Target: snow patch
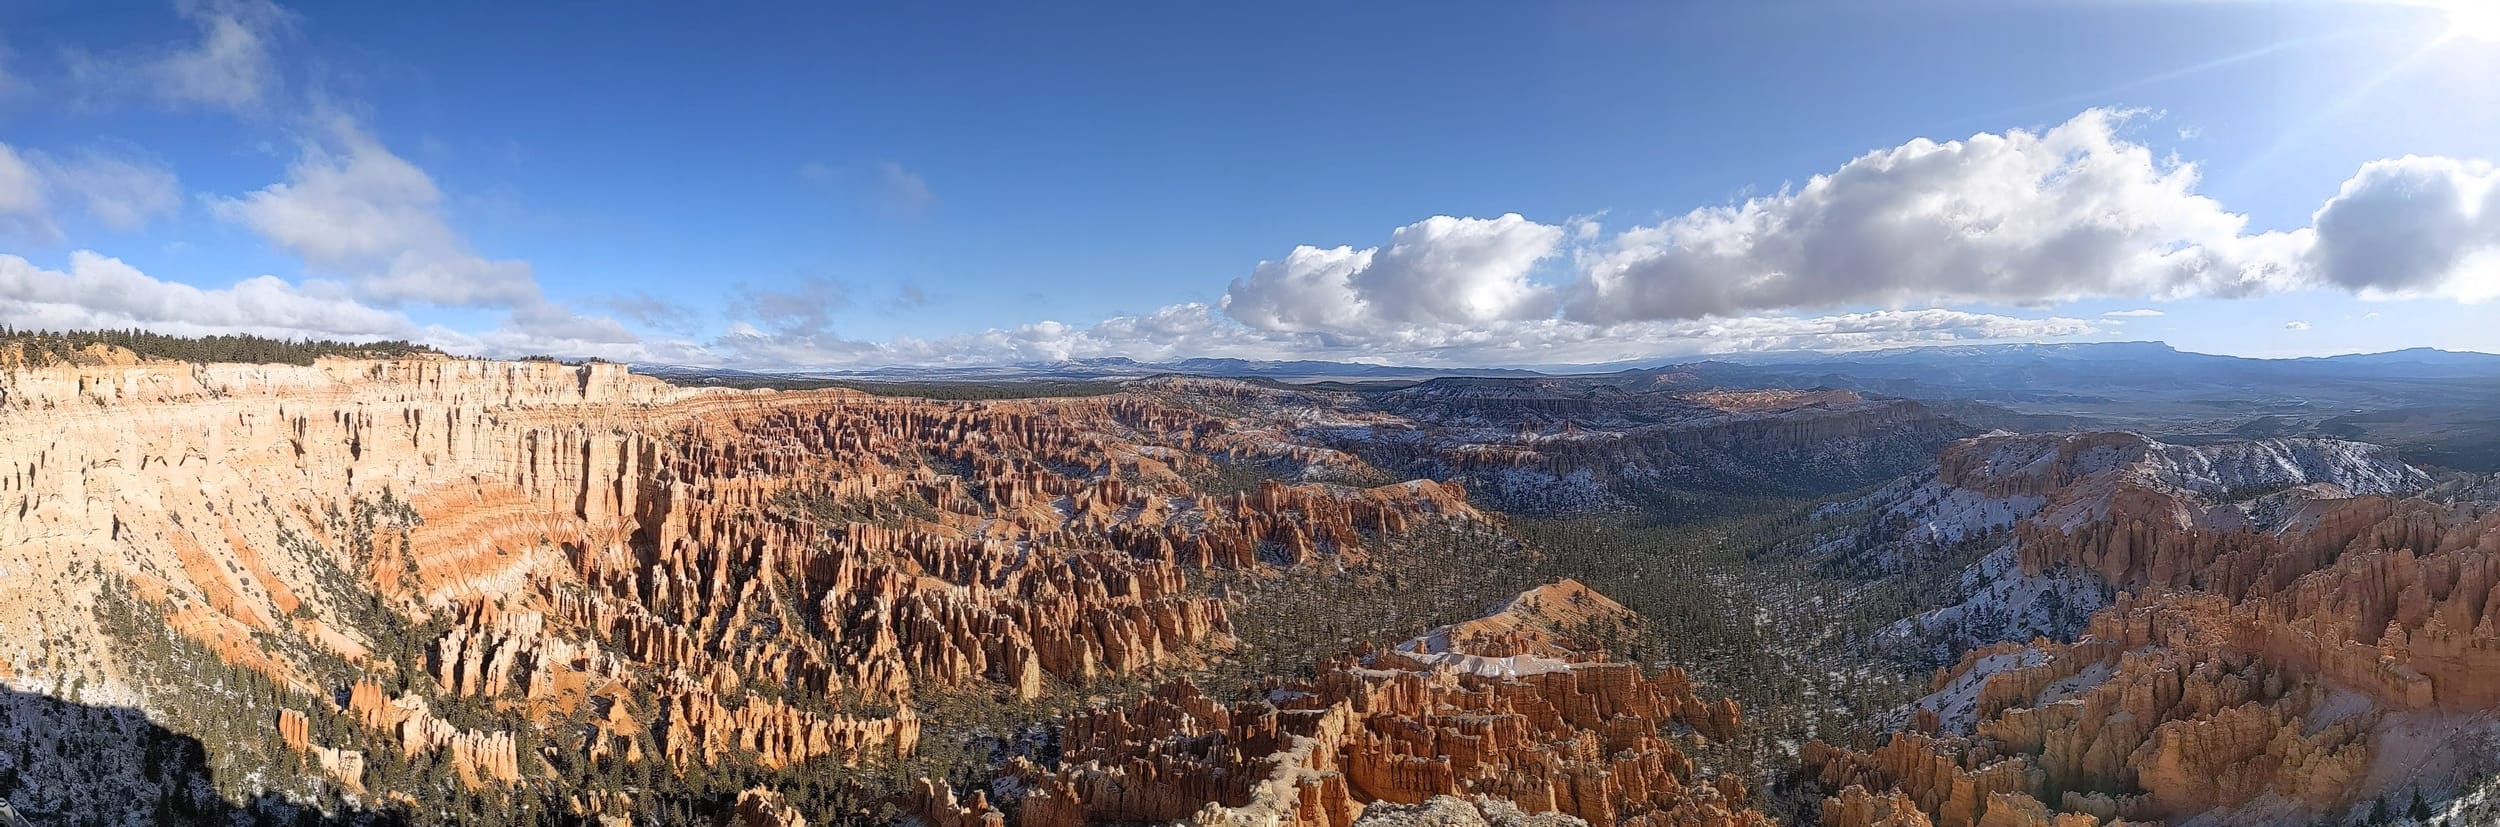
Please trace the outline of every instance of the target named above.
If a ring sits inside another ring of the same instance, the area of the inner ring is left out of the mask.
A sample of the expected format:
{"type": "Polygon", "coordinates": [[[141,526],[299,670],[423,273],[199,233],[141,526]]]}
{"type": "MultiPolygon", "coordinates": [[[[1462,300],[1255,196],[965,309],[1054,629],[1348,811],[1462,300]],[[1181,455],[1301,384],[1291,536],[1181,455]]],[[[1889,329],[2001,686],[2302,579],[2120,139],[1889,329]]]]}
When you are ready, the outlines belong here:
{"type": "Polygon", "coordinates": [[[1513,678],[1525,675],[1546,674],[1571,670],[1573,665],[1569,662],[1552,658],[1525,655],[1490,657],[1450,652],[1432,653],[1407,653],[1407,657],[1428,665],[1443,666],[1480,677],[1493,678],[1513,678]]]}
{"type": "Polygon", "coordinates": [[[2018,652],[1987,656],[1976,662],[1972,668],[1949,683],[1943,688],[1920,699],[1913,706],[1936,712],[1941,721],[1940,730],[1951,734],[1966,735],[1973,731],[1977,722],[1976,701],[1987,679],[1994,675],[2015,669],[2041,665],[2048,661],[2047,654],[2037,649],[2027,648],[2018,652]]]}
{"type": "Polygon", "coordinates": [[[2027,641],[2041,636],[2068,642],[2080,634],[2091,614],[2108,603],[2102,584],[2081,571],[2061,570],[2035,575],[2020,571],[2014,543],[2008,542],[1962,572],[1959,585],[1969,597],[1955,605],[1925,612],[1896,622],[1876,632],[1877,646],[1928,663],[1948,663],[1962,651],[2001,641],[2027,641]]]}
{"type": "Polygon", "coordinates": [[[2221,497],[2242,491],[2322,483],[2334,485],[2357,495],[2402,495],[2429,486],[2429,475],[2398,460],[2394,450],[2374,444],[2326,438],[2280,438],[2188,446],[2153,443],[2154,450],[2146,459],[2146,469],[2172,485],[2211,497],[2221,497]]]}

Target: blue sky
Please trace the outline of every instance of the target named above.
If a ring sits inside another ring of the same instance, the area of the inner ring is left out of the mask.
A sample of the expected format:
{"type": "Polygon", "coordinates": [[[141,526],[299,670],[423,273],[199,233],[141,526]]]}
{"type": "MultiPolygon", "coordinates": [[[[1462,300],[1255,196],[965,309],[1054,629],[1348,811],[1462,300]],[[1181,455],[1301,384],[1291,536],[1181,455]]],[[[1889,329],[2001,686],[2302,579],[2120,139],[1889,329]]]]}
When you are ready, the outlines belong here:
{"type": "Polygon", "coordinates": [[[24,0],[0,10],[0,324],[423,339],[465,352],[561,354],[758,367],[1001,362],[1088,356],[1320,358],[1449,365],[1598,363],[1741,350],[2005,340],[2160,339],[2210,353],[2301,355],[2429,346],[2500,351],[2500,193],[2487,160],[2500,155],[2500,34],[2467,8],[2391,2],[1978,2],[1402,5],[826,6],[670,11],[657,4],[433,5],[417,16],[365,4],[24,0]]]}

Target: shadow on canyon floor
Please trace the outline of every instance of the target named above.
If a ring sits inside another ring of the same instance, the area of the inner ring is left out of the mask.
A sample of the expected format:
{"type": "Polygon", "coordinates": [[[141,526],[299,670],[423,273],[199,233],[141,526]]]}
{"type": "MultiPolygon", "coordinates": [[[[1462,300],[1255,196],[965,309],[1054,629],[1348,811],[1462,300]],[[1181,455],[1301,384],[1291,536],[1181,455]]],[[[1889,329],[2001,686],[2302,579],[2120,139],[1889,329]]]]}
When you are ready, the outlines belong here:
{"type": "Polygon", "coordinates": [[[126,824],[197,825],[261,824],[272,825],[400,825],[414,823],[405,813],[358,811],[327,813],[271,792],[234,799],[220,793],[219,778],[201,739],[161,726],[135,708],[69,702],[46,695],[0,686],[0,803],[0,827],[126,824]]]}

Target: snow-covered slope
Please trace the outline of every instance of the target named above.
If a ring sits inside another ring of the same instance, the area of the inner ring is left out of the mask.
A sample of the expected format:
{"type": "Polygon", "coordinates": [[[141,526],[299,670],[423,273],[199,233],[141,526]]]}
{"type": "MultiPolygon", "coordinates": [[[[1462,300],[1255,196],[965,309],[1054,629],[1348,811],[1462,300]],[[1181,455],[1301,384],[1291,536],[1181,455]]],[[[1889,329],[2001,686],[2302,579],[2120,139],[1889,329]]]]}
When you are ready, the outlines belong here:
{"type": "Polygon", "coordinates": [[[2146,491],[2174,503],[2177,518],[2209,529],[2273,531],[2296,525],[2319,505],[2359,495],[2403,495],[2426,489],[2433,480],[2383,446],[2326,438],[2284,438],[2180,446],[2125,432],[2019,435],[1997,432],[1962,441],[1943,450],[1935,473],[1900,481],[1819,516],[1836,520],[1845,514],[1865,522],[1858,530],[1827,533],[1816,553],[1871,573],[1902,573],[1918,565],[1976,558],[1950,582],[1956,603],[1904,619],[1878,633],[1877,645],[1915,662],[1937,662],[1976,645],[2041,637],[2070,640],[2110,597],[2110,589],[2088,573],[2068,570],[2024,571],[2012,528],[2027,519],[2066,529],[2104,518],[2124,490],[2146,491]]]}
{"type": "Polygon", "coordinates": [[[2190,446],[2151,442],[2152,452],[2137,466],[2143,473],[2181,489],[2216,499],[2239,499],[2232,494],[2254,490],[2318,484],[2332,485],[2354,495],[2402,495],[2427,487],[2431,482],[2429,475],[2401,461],[2393,449],[2368,443],[2326,438],[2279,438],[2190,446]]]}
{"type": "Polygon", "coordinates": [[[2015,561],[2015,546],[2010,541],[1961,572],[1955,587],[1965,598],[1959,603],[1905,618],[1877,632],[1876,645],[1911,662],[1947,663],[1961,651],[1996,642],[2029,640],[2042,637],[2069,641],[2081,633],[2092,614],[2107,604],[2111,595],[2102,584],[2080,571],[2058,571],[2035,574],[2023,572],[2015,561]]]}

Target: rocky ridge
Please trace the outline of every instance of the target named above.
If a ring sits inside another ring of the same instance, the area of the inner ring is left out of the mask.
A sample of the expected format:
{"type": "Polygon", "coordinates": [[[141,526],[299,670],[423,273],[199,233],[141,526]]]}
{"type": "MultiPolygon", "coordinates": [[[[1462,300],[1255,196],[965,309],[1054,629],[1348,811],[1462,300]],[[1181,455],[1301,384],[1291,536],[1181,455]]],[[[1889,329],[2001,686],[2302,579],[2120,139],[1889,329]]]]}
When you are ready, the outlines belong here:
{"type": "Polygon", "coordinates": [[[1983,437],[1948,448],[1932,486],[1952,490],[1905,498],[1930,508],[1911,535],[1931,540],[1994,529],[2006,544],[1996,577],[2011,583],[2083,577],[2116,595],[2073,639],[1999,643],[1971,651],[1935,677],[1937,692],[1886,745],[1860,751],[1815,744],[1805,754],[1806,772],[1834,795],[1823,808],[1830,824],[2041,825],[2132,823],[2264,824],[2336,816],[2376,797],[2438,790],[2484,770],[2453,739],[2488,737],[2500,688],[2494,569],[2500,562],[2500,514],[2488,504],[2411,496],[2430,480],[2376,447],[2330,440],[2277,440],[2209,446],[2168,446],[2130,434],[1983,437]]]}
{"type": "Polygon", "coordinates": [[[1166,378],[1138,383],[1138,392],[1224,413],[1229,418],[1300,438],[1402,476],[1462,481],[1485,503],[1519,513],[1560,513],[1650,506],[1678,492],[1718,495],[1824,494],[1905,474],[1928,462],[1939,447],[1974,431],[1913,401],[1865,397],[1850,391],[1749,391],[1629,389],[1594,379],[1437,379],[1393,391],[1343,392],[1271,387],[1236,381],[1166,378]]]}
{"type": "MultiPolygon", "coordinates": [[[[1212,454],[1293,460],[1312,449],[1231,430],[1199,413],[1130,397],[979,404],[876,398],[852,392],[723,392],[674,388],[608,364],[322,360],[311,366],[145,364],[14,369],[0,375],[0,506],[18,516],[0,527],[0,676],[153,707],[142,664],[105,628],[99,606],[133,600],[180,637],[265,678],[297,701],[268,725],[292,747],[322,750],[296,718],[353,721],[412,758],[441,756],[470,787],[508,786],[611,763],[657,762],[681,771],[735,758],[769,768],[912,754],[921,733],[913,702],[925,693],[980,692],[1025,699],[1106,676],[1146,674],[1220,654],[1230,634],[1223,604],[1190,586],[1190,570],[1290,565],[1327,554],[1360,558],[1366,537],[1430,521],[1476,519],[1459,487],[1421,481],[1372,489],[1274,483],[1226,497],[1197,493],[1178,472],[1212,454]]],[[[352,787],[354,760],[325,761],[352,787]]]]}
{"type": "Polygon", "coordinates": [[[913,808],[928,825],[1009,824],[1031,827],[1140,822],[1210,825],[1399,823],[1436,812],[1515,824],[1544,812],[1595,825],[1770,825],[1768,818],[1744,806],[1747,790],[1733,777],[1702,778],[1679,744],[1683,738],[1724,738],[1742,723],[1732,702],[1703,700],[1680,670],[1652,673],[1588,653],[1590,635],[1608,625],[1638,623],[1638,617],[1578,583],[1563,580],[1522,595],[1477,621],[1427,634],[1398,648],[1345,655],[1327,664],[1313,681],[1268,680],[1261,697],[1224,705],[1185,681],[1169,683],[1132,705],[1098,708],[1068,719],[1059,770],[1020,763],[997,786],[1014,798],[993,803],[986,790],[961,799],[952,790],[925,785],[913,808]]]}
{"type": "MultiPolygon", "coordinates": [[[[308,366],[108,364],[0,370],[0,509],[0,685],[96,705],[167,709],[168,639],[270,688],[238,725],[295,757],[290,781],[337,790],[357,806],[415,805],[405,767],[440,767],[439,784],[520,800],[553,789],[564,820],[653,820],[653,780],[751,768],[701,787],[735,824],[834,822],[806,783],[904,763],[950,738],[930,704],[964,697],[1037,708],[1118,686],[1056,727],[1046,749],[1010,739],[980,746],[1017,759],[977,787],[926,778],[904,801],[929,825],[1162,821],[1208,824],[1564,823],[1666,825],[1771,824],[1738,778],[1701,769],[1693,755],[1744,725],[1733,702],[1705,699],[1682,671],[1611,662],[1599,654],[1638,616],[1568,579],[1530,590],[1475,618],[1325,660],[1311,677],[1260,681],[1246,698],[1175,677],[1230,658],[1239,593],[1207,587],[1210,574],[1275,578],[1362,567],[1398,539],[1441,525],[1490,532],[1471,483],[1384,482],[1388,467],[1491,483],[1590,480],[1611,498],[1658,481],[1747,474],[1748,463],[1874,475],[1904,449],[1959,433],[1914,405],[1821,391],[1647,393],[1508,385],[1420,387],[1398,399],[1169,378],[1103,398],[973,402],[672,388],[606,365],[325,359],[308,366]],[[1245,465],[1273,473],[1247,485],[1207,481],[1245,465]]],[[[1826,550],[1904,568],[1961,543],[1987,547],[1963,577],[1964,605],[1904,623],[1902,636],[1959,635],[1930,697],[1887,742],[1802,749],[1826,825],[2268,824],[2332,815],[2484,770],[2459,743],[2495,735],[2500,519],[2465,486],[2437,485],[2381,448],[2329,439],[2171,446],[2130,434],[1980,437],[1947,447],[1935,474],[1887,488],[1859,505],[1892,524],[1879,541],[1826,550]]],[[[13,781],[58,802],[66,777],[0,750],[13,781]]],[[[127,784],[80,795],[154,794],[133,770],[127,784]]]]}

